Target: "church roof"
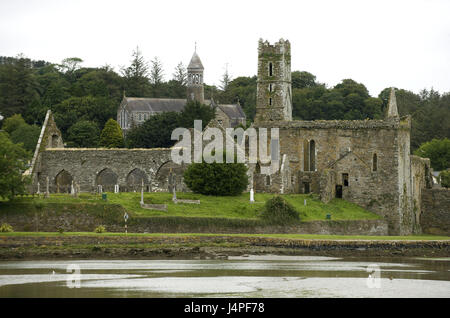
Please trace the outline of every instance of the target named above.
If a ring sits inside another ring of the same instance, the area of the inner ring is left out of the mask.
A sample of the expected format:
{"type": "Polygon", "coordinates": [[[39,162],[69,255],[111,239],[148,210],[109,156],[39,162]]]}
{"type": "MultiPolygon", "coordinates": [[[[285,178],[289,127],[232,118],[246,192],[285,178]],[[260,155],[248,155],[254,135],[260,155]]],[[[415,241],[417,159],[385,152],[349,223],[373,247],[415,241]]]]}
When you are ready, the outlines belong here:
{"type": "MultiPolygon", "coordinates": [[[[127,107],[130,111],[155,112],[181,112],[187,104],[187,99],[159,98],[144,98],[128,97],[124,97],[123,103],[125,103],[127,107]]],[[[210,105],[212,101],[208,100],[204,100],[206,105],[210,105]]]]}
{"type": "Polygon", "coordinates": [[[195,51],[187,68],[188,69],[193,69],[204,70],[204,68],[200,59],[196,52],[195,51]]]}
{"type": "Polygon", "coordinates": [[[246,117],[244,112],[239,104],[219,104],[218,107],[231,119],[241,118],[245,118],[246,117]]]}
{"type": "Polygon", "coordinates": [[[159,112],[171,112],[169,111],[177,112],[181,112],[184,108],[186,104],[186,99],[180,99],[158,98],[145,98],[125,97],[124,101],[127,105],[128,109],[131,111],[136,111],[159,112]]]}

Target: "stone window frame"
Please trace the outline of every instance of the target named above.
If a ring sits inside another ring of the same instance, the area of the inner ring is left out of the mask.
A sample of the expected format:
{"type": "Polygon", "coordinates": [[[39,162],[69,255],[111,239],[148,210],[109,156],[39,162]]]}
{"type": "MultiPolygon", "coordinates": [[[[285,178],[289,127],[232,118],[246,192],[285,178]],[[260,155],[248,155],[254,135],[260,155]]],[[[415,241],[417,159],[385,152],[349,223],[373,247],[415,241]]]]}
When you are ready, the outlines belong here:
{"type": "Polygon", "coordinates": [[[273,77],[273,62],[270,61],[268,64],[268,75],[269,77],[273,77]]]}

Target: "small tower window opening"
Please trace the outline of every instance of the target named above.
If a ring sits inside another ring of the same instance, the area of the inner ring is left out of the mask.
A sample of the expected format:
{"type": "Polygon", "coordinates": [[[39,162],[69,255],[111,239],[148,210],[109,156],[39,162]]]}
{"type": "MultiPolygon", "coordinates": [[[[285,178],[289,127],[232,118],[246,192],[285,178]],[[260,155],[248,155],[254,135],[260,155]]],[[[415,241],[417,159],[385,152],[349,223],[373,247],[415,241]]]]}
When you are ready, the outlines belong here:
{"type": "Polygon", "coordinates": [[[269,76],[273,76],[273,66],[272,62],[269,62],[269,76]]]}
{"type": "Polygon", "coordinates": [[[267,175],[266,178],[266,186],[270,186],[271,184],[271,179],[270,175],[267,175]]]}
{"type": "Polygon", "coordinates": [[[348,173],[343,173],[342,175],[343,185],[345,186],[349,186],[349,177],[348,173]]]}
{"type": "Polygon", "coordinates": [[[373,170],[374,172],[377,171],[377,154],[374,154],[373,157],[373,170]]]}
{"type": "Polygon", "coordinates": [[[272,98],[269,98],[269,105],[272,106],[272,98]]]}
{"type": "Polygon", "coordinates": [[[310,171],[314,171],[316,170],[316,166],[315,149],[315,141],[313,140],[311,140],[309,144],[310,148],[309,154],[310,156],[310,171]]]}
{"type": "Polygon", "coordinates": [[[272,92],[273,88],[272,89],[272,84],[269,84],[269,92],[272,92]]]}

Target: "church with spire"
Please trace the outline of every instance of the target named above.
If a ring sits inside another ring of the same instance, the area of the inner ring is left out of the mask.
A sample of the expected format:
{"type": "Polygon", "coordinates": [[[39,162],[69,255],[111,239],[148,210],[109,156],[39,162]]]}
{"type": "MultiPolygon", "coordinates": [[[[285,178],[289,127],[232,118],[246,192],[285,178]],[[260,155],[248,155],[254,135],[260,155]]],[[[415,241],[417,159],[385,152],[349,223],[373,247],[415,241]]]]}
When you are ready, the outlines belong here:
{"type": "Polygon", "coordinates": [[[212,99],[205,99],[204,92],[204,67],[198,54],[196,48],[194,53],[187,68],[187,86],[185,99],[169,98],[151,98],[131,97],[124,95],[121,103],[119,106],[117,114],[117,121],[125,134],[131,127],[140,125],[152,116],[159,113],[166,112],[181,112],[189,101],[196,101],[216,109],[216,121],[225,128],[233,128],[241,125],[245,126],[246,122],[246,116],[239,104],[219,104],[212,99]]]}

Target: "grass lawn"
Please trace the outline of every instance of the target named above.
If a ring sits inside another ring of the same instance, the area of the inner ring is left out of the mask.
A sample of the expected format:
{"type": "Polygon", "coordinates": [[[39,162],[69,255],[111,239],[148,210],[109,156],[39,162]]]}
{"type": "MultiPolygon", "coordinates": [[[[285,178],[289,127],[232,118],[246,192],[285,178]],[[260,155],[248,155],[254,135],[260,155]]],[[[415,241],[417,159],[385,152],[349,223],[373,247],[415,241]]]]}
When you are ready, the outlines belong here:
{"type": "Polygon", "coordinates": [[[5,236],[30,236],[34,237],[65,236],[126,236],[131,237],[135,236],[154,237],[179,237],[212,236],[222,237],[226,236],[235,237],[266,237],[271,238],[294,239],[321,240],[380,240],[401,241],[416,240],[420,241],[439,240],[450,240],[449,236],[418,235],[404,236],[375,236],[341,235],[327,235],[305,234],[215,234],[193,233],[127,233],[129,234],[121,233],[101,233],[101,234],[90,232],[69,232],[62,234],[55,232],[10,232],[6,233],[0,233],[0,237],[5,236]]]}
{"type": "MultiPolygon", "coordinates": [[[[274,196],[274,194],[260,193],[255,194],[255,203],[251,204],[249,200],[249,193],[245,193],[239,196],[230,197],[220,196],[208,196],[191,193],[177,193],[177,199],[200,200],[201,204],[176,204],[172,202],[172,194],[166,193],[144,193],[144,202],[152,204],[167,204],[168,212],[144,209],[140,207],[140,193],[124,193],[107,193],[108,203],[121,205],[134,216],[168,216],[201,217],[235,218],[246,219],[256,219],[264,206],[265,202],[274,196]]],[[[331,214],[332,220],[347,220],[380,219],[379,216],[362,208],[355,204],[337,198],[326,204],[320,201],[316,195],[290,194],[281,196],[293,205],[300,215],[301,221],[325,220],[327,214],[331,214]]],[[[102,202],[100,196],[86,193],[81,193],[77,199],[67,194],[52,194],[46,199],[28,196],[16,199],[18,203],[42,204],[49,203],[95,203],[102,202]]]]}

